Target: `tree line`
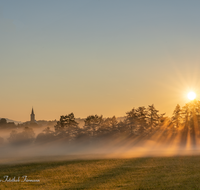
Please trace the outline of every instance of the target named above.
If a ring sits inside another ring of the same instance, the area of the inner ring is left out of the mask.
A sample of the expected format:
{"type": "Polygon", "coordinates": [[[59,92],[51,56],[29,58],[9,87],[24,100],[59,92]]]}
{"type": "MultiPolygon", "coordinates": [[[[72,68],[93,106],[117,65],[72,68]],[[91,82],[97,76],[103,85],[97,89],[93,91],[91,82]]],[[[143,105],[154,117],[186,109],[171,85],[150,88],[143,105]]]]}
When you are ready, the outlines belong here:
{"type": "Polygon", "coordinates": [[[24,139],[28,142],[33,142],[37,143],[53,141],[57,140],[61,140],[69,142],[82,140],[85,139],[89,140],[93,139],[116,138],[121,136],[125,136],[130,138],[143,137],[147,137],[152,135],[153,133],[165,130],[169,134],[175,134],[181,132],[183,141],[187,138],[187,134],[190,133],[192,138],[196,138],[197,135],[199,135],[200,113],[200,101],[194,100],[181,107],[178,103],[174,110],[171,118],[165,116],[165,113],[159,113],[159,109],[158,111],[153,104],[147,107],[143,106],[136,108],[134,108],[126,113],[124,120],[118,120],[115,116],[111,117],[105,118],[101,115],[91,115],[87,116],[84,120],[84,126],[80,127],[73,113],[68,114],[60,116],[60,119],[54,127],[54,131],[48,127],[41,133],[34,137],[34,131],[30,127],[26,127],[23,132],[19,133],[12,131],[8,140],[13,143],[15,143],[20,139],[24,139]]]}

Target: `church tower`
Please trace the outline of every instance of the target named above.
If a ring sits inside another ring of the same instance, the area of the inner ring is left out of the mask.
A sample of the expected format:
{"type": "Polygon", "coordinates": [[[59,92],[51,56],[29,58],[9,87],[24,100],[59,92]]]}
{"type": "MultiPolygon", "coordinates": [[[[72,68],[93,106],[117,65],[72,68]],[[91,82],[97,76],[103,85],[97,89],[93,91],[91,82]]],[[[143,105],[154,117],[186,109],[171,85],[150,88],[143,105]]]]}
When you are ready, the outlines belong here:
{"type": "Polygon", "coordinates": [[[32,112],[30,116],[30,121],[31,123],[35,123],[35,116],[33,108],[32,107],[32,112]]]}

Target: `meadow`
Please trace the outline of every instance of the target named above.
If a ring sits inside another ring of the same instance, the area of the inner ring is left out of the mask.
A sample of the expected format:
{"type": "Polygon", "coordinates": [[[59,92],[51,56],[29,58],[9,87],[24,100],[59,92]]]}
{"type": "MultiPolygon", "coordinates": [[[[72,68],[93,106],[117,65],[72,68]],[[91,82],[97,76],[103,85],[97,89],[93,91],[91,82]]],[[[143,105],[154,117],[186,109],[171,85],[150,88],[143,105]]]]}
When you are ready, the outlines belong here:
{"type": "Polygon", "coordinates": [[[9,176],[10,179],[20,177],[21,181],[23,181],[21,177],[26,175],[28,179],[35,180],[40,180],[40,182],[0,182],[0,190],[7,189],[15,190],[22,189],[63,189],[129,189],[143,190],[148,189],[182,189],[200,189],[200,156],[177,156],[175,157],[146,157],[140,158],[118,159],[85,159],[81,160],[75,159],[76,160],[38,161],[34,161],[30,163],[11,163],[7,164],[3,163],[0,164],[0,180],[3,180],[5,175],[9,176]]]}

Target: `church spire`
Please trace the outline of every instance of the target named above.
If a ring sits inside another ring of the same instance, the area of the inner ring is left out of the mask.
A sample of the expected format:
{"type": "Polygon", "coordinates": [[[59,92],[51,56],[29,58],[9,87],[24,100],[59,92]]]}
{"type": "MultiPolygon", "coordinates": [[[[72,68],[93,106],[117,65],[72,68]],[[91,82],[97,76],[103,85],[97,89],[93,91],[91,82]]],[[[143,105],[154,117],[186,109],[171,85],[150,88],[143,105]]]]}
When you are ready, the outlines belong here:
{"type": "Polygon", "coordinates": [[[30,113],[34,115],[34,111],[32,106],[32,113],[30,113]]]}
{"type": "Polygon", "coordinates": [[[35,116],[34,111],[32,106],[32,111],[30,117],[30,121],[31,123],[35,123],[35,116]]]}

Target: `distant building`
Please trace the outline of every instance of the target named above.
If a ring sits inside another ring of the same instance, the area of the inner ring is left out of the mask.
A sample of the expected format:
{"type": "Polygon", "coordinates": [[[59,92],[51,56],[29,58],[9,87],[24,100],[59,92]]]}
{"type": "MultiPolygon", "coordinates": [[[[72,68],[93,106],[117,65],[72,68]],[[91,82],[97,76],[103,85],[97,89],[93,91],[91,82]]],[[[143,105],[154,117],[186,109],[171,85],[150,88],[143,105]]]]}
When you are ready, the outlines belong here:
{"type": "Polygon", "coordinates": [[[35,116],[33,108],[32,107],[32,111],[30,117],[30,124],[33,125],[38,125],[35,119],[35,116]]]}

